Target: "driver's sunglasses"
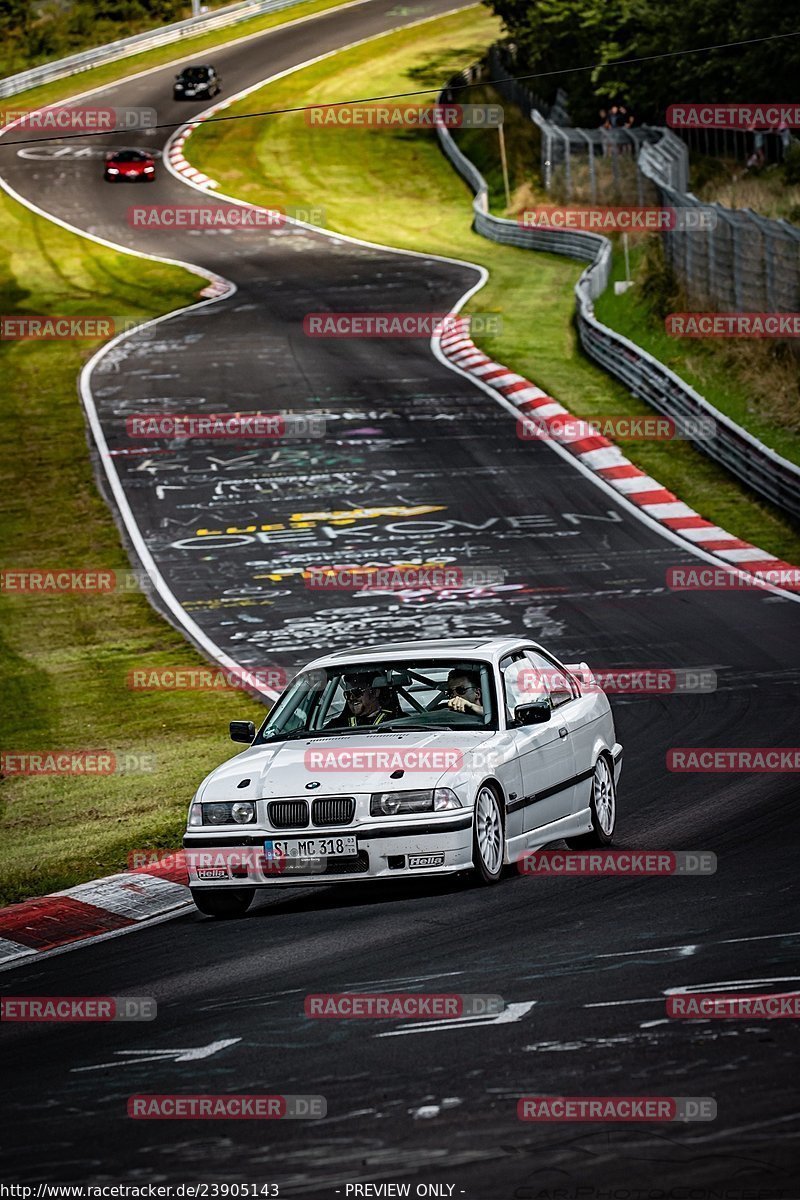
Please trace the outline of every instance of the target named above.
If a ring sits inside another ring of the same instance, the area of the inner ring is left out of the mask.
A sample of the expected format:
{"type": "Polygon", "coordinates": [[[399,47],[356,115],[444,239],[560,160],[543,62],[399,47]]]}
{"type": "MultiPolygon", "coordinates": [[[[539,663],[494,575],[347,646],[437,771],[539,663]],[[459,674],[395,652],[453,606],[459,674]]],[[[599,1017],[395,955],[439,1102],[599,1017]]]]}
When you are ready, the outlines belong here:
{"type": "Polygon", "coordinates": [[[344,692],[344,697],[348,700],[355,700],[361,697],[366,689],[362,688],[355,688],[353,689],[346,689],[344,692]]]}
{"type": "Polygon", "coordinates": [[[475,690],[474,685],[469,684],[467,685],[463,685],[452,687],[448,687],[448,693],[452,696],[458,695],[463,697],[469,692],[475,690]]]}

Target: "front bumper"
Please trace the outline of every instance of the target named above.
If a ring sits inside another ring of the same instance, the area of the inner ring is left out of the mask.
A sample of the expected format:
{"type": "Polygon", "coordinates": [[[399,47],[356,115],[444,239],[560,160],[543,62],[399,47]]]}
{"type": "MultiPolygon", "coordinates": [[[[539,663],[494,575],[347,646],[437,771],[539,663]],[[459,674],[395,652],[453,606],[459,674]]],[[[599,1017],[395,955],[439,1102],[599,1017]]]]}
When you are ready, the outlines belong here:
{"type": "Polygon", "coordinates": [[[302,837],[302,833],[263,830],[240,833],[214,832],[206,828],[189,830],[184,838],[190,887],[254,887],[321,884],[376,879],[420,877],[451,874],[468,869],[472,864],[472,812],[461,812],[450,818],[398,823],[393,821],[325,830],[324,837],[356,836],[358,855],[294,863],[287,861],[277,868],[268,864],[264,851],[265,839],[302,837]]]}

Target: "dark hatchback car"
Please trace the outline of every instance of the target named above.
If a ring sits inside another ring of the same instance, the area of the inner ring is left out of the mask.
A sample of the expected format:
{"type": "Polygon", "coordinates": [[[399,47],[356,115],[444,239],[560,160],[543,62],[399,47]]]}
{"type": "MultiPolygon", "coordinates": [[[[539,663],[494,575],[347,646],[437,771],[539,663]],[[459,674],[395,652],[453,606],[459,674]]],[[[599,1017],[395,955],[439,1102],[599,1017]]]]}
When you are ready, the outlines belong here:
{"type": "Polygon", "coordinates": [[[126,149],[109,153],[106,157],[104,167],[104,176],[106,181],[115,182],[124,180],[141,181],[154,181],[156,176],[155,162],[153,156],[146,151],[135,149],[126,149]]]}
{"type": "Polygon", "coordinates": [[[221,80],[214,67],[209,65],[201,65],[186,68],[176,76],[173,88],[173,95],[175,100],[186,99],[205,99],[218,95],[221,90],[221,80]]]}

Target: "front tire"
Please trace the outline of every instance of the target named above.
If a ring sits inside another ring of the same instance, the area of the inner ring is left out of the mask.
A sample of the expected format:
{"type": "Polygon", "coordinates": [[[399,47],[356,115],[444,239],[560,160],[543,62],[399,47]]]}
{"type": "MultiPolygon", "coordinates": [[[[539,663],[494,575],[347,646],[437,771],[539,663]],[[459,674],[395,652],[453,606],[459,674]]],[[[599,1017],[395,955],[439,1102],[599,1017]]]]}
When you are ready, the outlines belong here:
{"type": "Polygon", "coordinates": [[[605,755],[601,755],[596,764],[593,778],[590,805],[592,828],[591,832],[564,840],[570,849],[585,849],[600,848],[610,845],[613,839],[616,819],[616,788],[614,780],[613,768],[605,755]]]}
{"type": "Polygon", "coordinates": [[[193,889],[191,891],[193,901],[200,912],[207,915],[222,919],[229,919],[244,916],[248,909],[255,895],[255,888],[219,889],[193,889]]]}
{"type": "Polygon", "coordinates": [[[480,788],[476,799],[473,832],[473,865],[475,881],[483,885],[490,885],[499,881],[502,873],[504,853],[504,831],[501,807],[497,792],[490,786],[485,784],[480,788]]]}

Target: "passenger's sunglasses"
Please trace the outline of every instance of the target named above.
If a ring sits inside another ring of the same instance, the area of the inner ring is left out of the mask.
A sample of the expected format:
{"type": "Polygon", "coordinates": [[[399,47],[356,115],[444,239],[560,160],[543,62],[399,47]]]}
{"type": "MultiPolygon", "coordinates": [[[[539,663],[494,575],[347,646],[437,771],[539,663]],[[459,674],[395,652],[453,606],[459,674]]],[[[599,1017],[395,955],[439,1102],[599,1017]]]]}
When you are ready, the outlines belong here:
{"type": "Polygon", "coordinates": [[[467,685],[462,685],[454,687],[448,687],[448,693],[452,696],[458,695],[464,697],[468,692],[476,690],[475,689],[474,685],[469,684],[467,685]]]}
{"type": "Polygon", "coordinates": [[[344,695],[347,700],[355,700],[361,697],[366,689],[362,688],[355,688],[353,689],[347,689],[344,691],[344,695]]]}

